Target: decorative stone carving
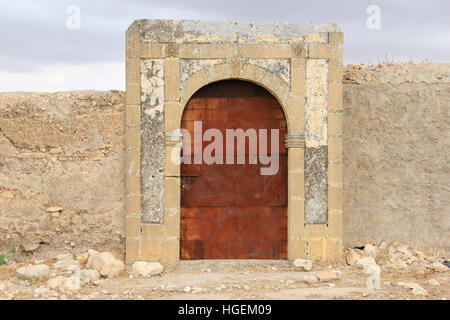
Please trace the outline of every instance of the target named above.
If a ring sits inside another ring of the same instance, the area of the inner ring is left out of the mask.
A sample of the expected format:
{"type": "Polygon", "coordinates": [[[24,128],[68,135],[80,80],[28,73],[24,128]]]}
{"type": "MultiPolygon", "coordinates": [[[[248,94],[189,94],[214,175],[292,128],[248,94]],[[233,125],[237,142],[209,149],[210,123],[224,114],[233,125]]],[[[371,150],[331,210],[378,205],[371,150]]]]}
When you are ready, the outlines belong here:
{"type": "Polygon", "coordinates": [[[291,47],[291,51],[292,57],[297,58],[306,58],[307,56],[307,49],[305,44],[296,44],[291,47]]]}
{"type": "Polygon", "coordinates": [[[167,57],[177,57],[178,55],[178,45],[175,43],[168,43],[165,48],[165,52],[167,57]]]}
{"type": "Polygon", "coordinates": [[[230,64],[231,66],[232,75],[235,76],[239,75],[241,69],[243,64],[242,61],[236,58],[232,60],[230,64]]]}
{"type": "Polygon", "coordinates": [[[290,63],[289,59],[248,59],[248,63],[259,66],[268,70],[277,76],[287,84],[290,84],[290,78],[291,70],[290,63]]]}
{"type": "Polygon", "coordinates": [[[179,59],[180,73],[180,87],[182,87],[187,79],[188,79],[194,74],[199,71],[204,70],[210,71],[214,65],[225,63],[225,59],[179,59]]]}

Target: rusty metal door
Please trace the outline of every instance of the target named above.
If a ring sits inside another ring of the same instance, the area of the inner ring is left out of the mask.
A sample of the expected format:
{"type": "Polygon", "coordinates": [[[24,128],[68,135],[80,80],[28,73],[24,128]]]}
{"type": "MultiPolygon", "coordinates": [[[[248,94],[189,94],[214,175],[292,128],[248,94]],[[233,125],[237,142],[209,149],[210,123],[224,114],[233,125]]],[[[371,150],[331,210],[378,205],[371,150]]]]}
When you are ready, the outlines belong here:
{"type": "MultiPolygon", "coordinates": [[[[270,134],[268,146],[269,153],[279,153],[279,171],[274,175],[261,175],[260,167],[268,167],[258,160],[257,164],[249,164],[249,139],[246,139],[246,164],[237,164],[236,147],[233,155],[224,155],[234,157],[234,164],[215,164],[195,164],[191,154],[191,164],[181,163],[181,220],[180,241],[181,259],[287,259],[287,152],[284,145],[284,140],[286,133],[286,120],[279,102],[265,89],[249,82],[234,80],[227,80],[208,85],[199,90],[188,102],[182,118],[182,128],[187,129],[192,137],[191,149],[193,151],[194,121],[202,121],[202,132],[210,128],[216,128],[222,132],[224,154],[226,149],[226,129],[269,129],[279,129],[279,150],[270,150],[270,134]]],[[[211,142],[207,141],[202,144],[203,149],[211,142]]]]}

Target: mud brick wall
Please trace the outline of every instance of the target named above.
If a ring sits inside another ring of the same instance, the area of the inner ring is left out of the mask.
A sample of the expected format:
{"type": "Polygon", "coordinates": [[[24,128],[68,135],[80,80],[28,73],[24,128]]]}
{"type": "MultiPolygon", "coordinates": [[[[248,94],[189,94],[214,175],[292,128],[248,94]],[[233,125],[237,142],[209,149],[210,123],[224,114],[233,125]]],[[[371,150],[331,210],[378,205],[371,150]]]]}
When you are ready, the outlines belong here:
{"type": "MultiPolygon", "coordinates": [[[[123,118],[125,98],[123,91],[85,91],[49,93],[0,93],[0,251],[23,242],[41,241],[56,249],[69,246],[100,248],[123,251],[125,230],[124,215],[124,143],[123,118]],[[57,214],[46,211],[50,206],[59,206],[65,209],[57,214]]],[[[347,66],[344,71],[344,138],[343,155],[344,195],[343,199],[344,219],[344,246],[358,246],[369,242],[400,241],[426,248],[439,247],[450,248],[450,206],[448,156],[449,152],[450,64],[407,64],[378,67],[347,66]]]]}

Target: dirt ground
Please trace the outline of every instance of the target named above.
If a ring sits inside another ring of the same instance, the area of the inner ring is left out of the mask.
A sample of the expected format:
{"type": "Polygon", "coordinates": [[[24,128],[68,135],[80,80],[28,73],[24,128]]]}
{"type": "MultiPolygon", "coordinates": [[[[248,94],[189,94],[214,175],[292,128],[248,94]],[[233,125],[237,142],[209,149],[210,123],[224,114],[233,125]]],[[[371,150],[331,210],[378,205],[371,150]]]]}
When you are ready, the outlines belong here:
{"type": "Polygon", "coordinates": [[[53,264],[56,259],[36,260],[26,260],[20,262],[13,262],[0,266],[0,299],[38,299],[63,300],[67,299],[84,300],[98,299],[103,300],[156,300],[161,299],[204,300],[250,300],[254,299],[311,300],[335,299],[342,300],[407,300],[418,299],[445,300],[450,299],[450,272],[437,272],[427,269],[391,270],[387,267],[382,266],[381,270],[380,289],[369,289],[367,285],[368,275],[354,266],[348,266],[344,262],[326,263],[314,261],[312,270],[308,272],[294,270],[287,262],[265,261],[241,261],[232,263],[221,261],[189,262],[185,261],[176,266],[168,267],[162,274],[144,278],[132,274],[131,266],[127,266],[120,276],[111,279],[103,278],[90,284],[84,285],[78,292],[61,292],[57,290],[46,290],[45,293],[39,292],[39,288],[46,288],[47,280],[31,282],[17,278],[16,270],[19,266],[38,263],[53,264]],[[304,281],[305,275],[316,275],[323,272],[331,272],[337,275],[337,279],[310,283],[304,281]],[[415,283],[427,291],[427,295],[415,295],[412,290],[400,285],[402,282],[415,283]]]}

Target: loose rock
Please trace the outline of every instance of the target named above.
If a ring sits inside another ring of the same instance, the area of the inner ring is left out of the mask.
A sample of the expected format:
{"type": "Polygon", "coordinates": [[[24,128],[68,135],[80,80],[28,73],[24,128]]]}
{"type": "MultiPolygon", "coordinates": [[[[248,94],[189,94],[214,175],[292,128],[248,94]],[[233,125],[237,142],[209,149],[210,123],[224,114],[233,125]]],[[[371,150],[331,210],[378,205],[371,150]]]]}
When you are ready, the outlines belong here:
{"type": "Polygon", "coordinates": [[[203,288],[199,287],[194,287],[191,292],[193,294],[199,294],[203,292],[204,290],[203,288]]]}
{"type": "Polygon", "coordinates": [[[307,259],[298,259],[300,258],[293,260],[293,264],[296,269],[299,269],[305,271],[311,271],[312,269],[312,261],[307,259]]]}
{"type": "Polygon", "coordinates": [[[71,276],[66,279],[64,287],[65,292],[73,292],[78,291],[81,287],[81,281],[79,276],[71,276]]]}
{"type": "Polygon", "coordinates": [[[428,295],[428,292],[423,288],[419,285],[415,283],[411,282],[399,282],[398,285],[406,288],[411,289],[411,293],[414,295],[424,295],[422,296],[428,295]]]}
{"type": "Polygon", "coordinates": [[[439,262],[434,262],[431,266],[433,270],[437,271],[438,272],[445,272],[449,270],[449,268],[443,264],[439,262]]]}
{"type": "Polygon", "coordinates": [[[396,261],[391,264],[392,268],[397,269],[407,269],[408,266],[406,262],[401,260],[398,260],[396,261]]]}
{"type": "Polygon", "coordinates": [[[117,276],[124,270],[124,263],[121,261],[116,259],[111,253],[107,252],[97,253],[93,249],[89,254],[89,258],[87,263],[87,267],[95,270],[99,272],[102,276],[110,278],[117,276]]]}
{"type": "Polygon", "coordinates": [[[36,243],[31,243],[23,244],[23,250],[26,252],[31,252],[37,250],[40,246],[39,242],[34,242],[36,243]]]}
{"type": "Polygon", "coordinates": [[[160,263],[156,262],[150,262],[152,263],[141,261],[137,261],[139,262],[135,262],[132,266],[132,270],[135,275],[137,275],[145,277],[155,275],[162,273],[163,269],[163,267],[160,263]]]}
{"type": "Polygon", "coordinates": [[[82,285],[92,283],[100,279],[100,274],[98,271],[90,269],[86,270],[82,270],[80,273],[80,280],[82,285]]]}
{"type": "Polygon", "coordinates": [[[61,290],[62,287],[63,289],[66,279],[66,278],[62,276],[58,276],[48,280],[47,284],[49,288],[54,290],[57,289],[61,290]]]}
{"type": "Polygon", "coordinates": [[[79,265],[78,261],[74,260],[60,260],[53,264],[53,266],[54,270],[58,273],[60,272],[71,271],[75,271],[80,269],[80,265],[79,265]]]}
{"type": "Polygon", "coordinates": [[[57,255],[57,257],[56,257],[58,261],[61,260],[73,260],[73,254],[69,253],[65,253],[57,255]]]}
{"type": "Polygon", "coordinates": [[[317,277],[319,281],[323,282],[332,281],[338,279],[338,275],[336,273],[330,272],[324,271],[326,272],[321,272],[316,274],[317,277]]]}
{"type": "Polygon", "coordinates": [[[357,262],[361,257],[357,252],[353,250],[349,250],[347,254],[346,255],[345,260],[346,258],[346,263],[351,266],[355,265],[357,262]]]}
{"type": "Polygon", "coordinates": [[[89,253],[87,252],[83,252],[85,253],[79,254],[76,258],[76,260],[80,262],[81,264],[85,264],[87,261],[89,257],[89,253]]]}
{"type": "Polygon", "coordinates": [[[437,280],[433,279],[431,279],[427,281],[427,284],[434,286],[440,286],[440,284],[437,280]]]}
{"type": "Polygon", "coordinates": [[[50,295],[51,291],[49,288],[41,286],[41,287],[36,288],[33,292],[35,293],[33,294],[39,297],[40,296],[46,296],[50,295]]]}
{"type": "Polygon", "coordinates": [[[27,266],[18,268],[16,271],[19,277],[20,278],[26,280],[32,280],[30,281],[46,279],[48,277],[49,273],[49,268],[47,265],[43,264],[38,264],[40,265],[27,266]]]}
{"type": "Polygon", "coordinates": [[[412,253],[409,251],[407,246],[405,245],[401,245],[399,246],[398,246],[395,252],[398,253],[400,253],[403,259],[407,260],[408,259],[412,256],[412,253]]]}

